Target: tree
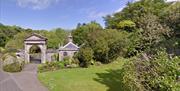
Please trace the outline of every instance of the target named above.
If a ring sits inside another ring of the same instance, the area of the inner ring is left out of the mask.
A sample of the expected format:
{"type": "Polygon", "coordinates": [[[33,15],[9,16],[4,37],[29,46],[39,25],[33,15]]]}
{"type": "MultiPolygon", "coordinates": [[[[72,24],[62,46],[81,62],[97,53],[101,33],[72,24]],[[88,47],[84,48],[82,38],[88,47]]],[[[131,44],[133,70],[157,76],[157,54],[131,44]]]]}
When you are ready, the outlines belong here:
{"type": "Polygon", "coordinates": [[[8,26],[1,24],[0,25],[0,46],[3,47],[4,47],[9,40],[13,38],[13,36],[22,31],[23,31],[25,30],[17,26],[8,26]]]}
{"type": "Polygon", "coordinates": [[[105,31],[95,31],[90,33],[89,33],[87,37],[87,42],[86,40],[85,45],[89,45],[92,49],[94,52],[94,56],[95,60],[105,63],[107,63],[108,59],[108,53],[109,49],[107,40],[106,40],[108,35],[107,34],[105,31]]]}
{"type": "Polygon", "coordinates": [[[63,29],[59,28],[58,28],[54,30],[56,31],[55,32],[60,41],[59,42],[62,46],[62,44],[66,44],[67,42],[68,37],[67,39],[67,37],[70,33],[63,29]]]}
{"type": "Polygon", "coordinates": [[[179,74],[179,64],[180,62],[178,57],[172,58],[174,59],[169,59],[167,54],[164,51],[160,51],[156,53],[158,54],[150,54],[144,53],[140,55],[136,58],[131,59],[131,61],[130,61],[124,65],[121,79],[123,84],[124,88],[125,91],[177,91],[180,89],[180,85],[178,81],[177,83],[177,77],[179,74]]]}
{"type": "Polygon", "coordinates": [[[168,7],[169,4],[167,3],[163,0],[140,0],[140,1],[133,3],[129,3],[126,5],[128,6],[123,9],[123,10],[112,15],[108,15],[108,16],[104,18],[106,22],[106,24],[105,22],[107,28],[118,29],[118,26],[119,22],[123,21],[124,20],[130,20],[135,23],[137,28],[139,28],[139,23],[137,22],[141,19],[138,18],[141,17],[149,13],[150,13],[159,17],[162,13],[165,8],[168,7]]]}
{"type": "Polygon", "coordinates": [[[100,26],[101,25],[95,22],[89,22],[91,23],[81,25],[80,27],[79,23],[77,29],[73,30],[73,32],[72,33],[74,42],[78,44],[79,45],[83,44],[86,40],[87,35],[92,32],[95,31],[103,30],[102,29],[102,27],[100,26]]]}
{"type": "Polygon", "coordinates": [[[164,12],[164,16],[161,17],[163,17],[162,20],[163,18],[162,22],[163,22],[167,25],[177,34],[179,34],[180,33],[179,28],[180,30],[180,2],[174,2],[176,3],[172,3],[169,7],[166,8],[164,12]]]}
{"type": "Polygon", "coordinates": [[[13,36],[22,31],[24,31],[24,29],[20,27],[16,26],[10,26],[0,25],[0,33],[4,33],[8,38],[13,38],[13,36]]]}
{"type": "Polygon", "coordinates": [[[20,33],[19,33],[15,35],[14,34],[14,38],[9,40],[6,45],[5,48],[10,49],[21,49],[25,46],[23,45],[24,43],[24,39],[32,33],[22,32],[20,33]]]}
{"type": "Polygon", "coordinates": [[[52,48],[55,49],[59,47],[59,44],[63,45],[65,41],[66,37],[67,39],[67,33],[69,33],[64,30],[60,28],[57,28],[50,31],[44,30],[36,30],[32,32],[37,33],[47,38],[48,39],[47,42],[47,46],[48,48],[52,48]]]}
{"type": "Polygon", "coordinates": [[[147,15],[142,16],[139,21],[139,25],[142,30],[141,34],[143,35],[141,36],[142,42],[142,47],[147,48],[151,47],[155,47],[157,44],[165,39],[165,37],[170,37],[170,32],[171,30],[167,26],[160,23],[160,21],[157,16],[151,14],[147,14],[147,15]]]}
{"type": "Polygon", "coordinates": [[[117,26],[118,29],[121,29],[126,31],[131,32],[134,30],[135,30],[135,28],[136,24],[130,20],[124,20],[120,22],[119,23],[117,26]]]}
{"type": "Polygon", "coordinates": [[[119,32],[116,30],[109,29],[100,31],[95,31],[93,32],[88,34],[87,38],[87,42],[86,40],[85,45],[87,45],[92,48],[92,49],[94,53],[94,60],[99,61],[103,63],[108,63],[112,61],[118,57],[119,56],[125,56],[126,52],[127,52],[128,42],[129,42],[128,39],[129,34],[128,33],[124,31],[123,32],[119,32]]]}
{"type": "Polygon", "coordinates": [[[93,59],[93,50],[89,47],[82,47],[79,51],[77,55],[77,57],[80,62],[80,66],[84,67],[88,67],[91,63],[91,62],[93,59]]]}

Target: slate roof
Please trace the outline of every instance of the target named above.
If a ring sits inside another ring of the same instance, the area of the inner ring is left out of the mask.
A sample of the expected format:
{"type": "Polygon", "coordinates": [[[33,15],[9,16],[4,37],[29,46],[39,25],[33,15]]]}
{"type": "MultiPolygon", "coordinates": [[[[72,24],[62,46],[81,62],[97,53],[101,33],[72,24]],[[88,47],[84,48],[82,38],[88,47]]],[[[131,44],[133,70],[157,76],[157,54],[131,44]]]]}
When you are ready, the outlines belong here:
{"type": "Polygon", "coordinates": [[[65,51],[63,50],[70,51],[78,51],[79,49],[79,47],[72,42],[67,43],[65,46],[59,48],[59,51],[65,51]]]}

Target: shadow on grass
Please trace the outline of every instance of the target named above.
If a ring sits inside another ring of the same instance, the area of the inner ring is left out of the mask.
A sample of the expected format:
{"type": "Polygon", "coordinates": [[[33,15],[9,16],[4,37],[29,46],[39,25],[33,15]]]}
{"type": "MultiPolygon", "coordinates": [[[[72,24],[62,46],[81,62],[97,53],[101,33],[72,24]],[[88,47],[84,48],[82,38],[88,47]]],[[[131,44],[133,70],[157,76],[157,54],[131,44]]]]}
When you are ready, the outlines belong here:
{"type": "Polygon", "coordinates": [[[94,79],[94,80],[98,82],[107,86],[108,87],[110,88],[106,91],[125,91],[123,90],[122,79],[121,81],[122,77],[122,70],[118,69],[120,70],[105,70],[108,72],[104,73],[97,73],[95,74],[99,77],[94,79]]]}

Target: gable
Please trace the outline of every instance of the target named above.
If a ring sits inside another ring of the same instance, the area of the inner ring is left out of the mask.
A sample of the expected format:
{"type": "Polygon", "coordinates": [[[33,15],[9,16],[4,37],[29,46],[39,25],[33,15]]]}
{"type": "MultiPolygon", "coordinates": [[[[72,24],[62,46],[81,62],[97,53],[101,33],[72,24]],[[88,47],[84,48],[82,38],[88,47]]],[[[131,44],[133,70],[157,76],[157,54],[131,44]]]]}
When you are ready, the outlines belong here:
{"type": "Polygon", "coordinates": [[[32,34],[32,35],[26,38],[25,40],[46,40],[46,38],[40,35],[36,34],[32,34]]]}
{"type": "Polygon", "coordinates": [[[64,46],[64,48],[71,49],[76,49],[80,48],[76,45],[70,42],[69,44],[68,42],[68,44],[64,46]]]}
{"type": "Polygon", "coordinates": [[[42,39],[36,36],[32,36],[26,39],[27,40],[42,40],[42,39]]]}

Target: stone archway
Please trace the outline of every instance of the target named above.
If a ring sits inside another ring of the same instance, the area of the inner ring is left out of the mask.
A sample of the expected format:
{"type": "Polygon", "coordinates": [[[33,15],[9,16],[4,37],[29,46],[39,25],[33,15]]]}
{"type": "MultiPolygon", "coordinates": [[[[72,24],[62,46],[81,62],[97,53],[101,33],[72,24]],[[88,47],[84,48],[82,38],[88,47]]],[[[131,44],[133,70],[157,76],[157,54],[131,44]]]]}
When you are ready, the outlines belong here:
{"type": "Polygon", "coordinates": [[[28,37],[24,40],[25,54],[25,60],[28,64],[30,61],[30,54],[29,53],[30,49],[33,45],[37,45],[41,50],[41,63],[45,63],[46,61],[46,53],[47,47],[46,46],[47,38],[44,37],[38,34],[33,33],[32,35],[28,37]]]}
{"type": "Polygon", "coordinates": [[[30,58],[30,63],[34,63],[38,64],[41,63],[41,50],[39,46],[38,45],[34,45],[30,48],[29,52],[30,58]]]}

